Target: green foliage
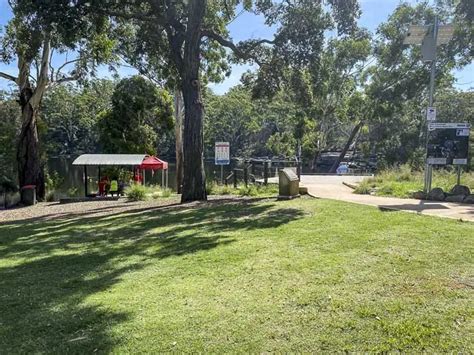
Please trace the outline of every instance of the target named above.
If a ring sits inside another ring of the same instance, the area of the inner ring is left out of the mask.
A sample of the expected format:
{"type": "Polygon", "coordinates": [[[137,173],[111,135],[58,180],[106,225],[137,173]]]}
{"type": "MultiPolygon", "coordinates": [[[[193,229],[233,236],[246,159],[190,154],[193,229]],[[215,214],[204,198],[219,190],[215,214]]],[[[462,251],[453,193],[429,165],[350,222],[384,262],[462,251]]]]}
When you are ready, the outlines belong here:
{"type": "Polygon", "coordinates": [[[88,81],[82,86],[67,85],[59,86],[48,92],[43,101],[41,115],[43,121],[46,126],[46,131],[43,135],[43,140],[45,143],[48,156],[69,155],[73,155],[87,153],[94,153],[100,151],[101,146],[99,138],[98,125],[98,117],[99,113],[110,108],[111,104],[111,97],[115,85],[113,81],[102,79],[88,81]]]}
{"type": "Polygon", "coordinates": [[[115,88],[112,98],[112,106],[110,110],[104,111],[100,114],[99,123],[100,141],[103,147],[104,152],[113,153],[140,153],[157,154],[158,136],[171,130],[173,126],[173,112],[172,99],[166,91],[158,89],[153,83],[140,76],[135,76],[130,78],[122,79],[115,88]]]}
{"type": "MultiPolygon", "coordinates": [[[[409,165],[404,165],[397,168],[393,168],[382,171],[376,174],[375,178],[368,178],[363,180],[355,190],[355,193],[364,194],[374,193],[379,196],[390,196],[404,198],[411,198],[413,192],[423,190],[423,181],[424,179],[423,172],[419,170],[413,170],[409,165]]],[[[435,169],[433,173],[433,180],[432,187],[440,187],[445,191],[450,191],[452,187],[456,185],[457,181],[457,175],[454,169],[435,169]]],[[[474,173],[464,172],[461,177],[461,183],[469,187],[474,191],[474,173]]]]}
{"type": "Polygon", "coordinates": [[[60,176],[60,174],[56,171],[51,172],[53,173],[46,173],[45,179],[46,189],[52,191],[56,190],[62,185],[64,181],[64,177],[60,176]]]}
{"type": "Polygon", "coordinates": [[[125,190],[125,194],[128,199],[132,201],[144,201],[148,198],[147,193],[148,192],[146,187],[140,184],[132,184],[132,185],[126,188],[125,190]]]}
{"type": "Polygon", "coordinates": [[[49,190],[46,194],[45,200],[47,201],[45,202],[55,202],[57,199],[56,195],[57,195],[56,191],[52,190],[49,190]]]}
{"type": "Polygon", "coordinates": [[[271,100],[261,99],[253,99],[249,87],[237,86],[222,96],[217,96],[208,91],[206,105],[205,129],[204,133],[208,156],[214,156],[214,141],[230,141],[231,156],[245,157],[258,156],[280,156],[291,157],[295,155],[297,142],[296,140],[299,115],[295,105],[288,101],[288,97],[281,92],[271,100]]]}
{"type": "Polygon", "coordinates": [[[278,185],[274,184],[262,185],[253,185],[251,184],[247,186],[243,185],[239,185],[236,189],[231,185],[219,185],[211,181],[206,184],[207,191],[208,195],[235,195],[239,196],[262,197],[275,197],[278,193],[278,185]]]}
{"type": "Polygon", "coordinates": [[[16,181],[17,164],[16,161],[16,138],[21,126],[20,119],[20,111],[17,102],[11,97],[0,91],[0,170],[0,174],[12,180],[16,181]]]}

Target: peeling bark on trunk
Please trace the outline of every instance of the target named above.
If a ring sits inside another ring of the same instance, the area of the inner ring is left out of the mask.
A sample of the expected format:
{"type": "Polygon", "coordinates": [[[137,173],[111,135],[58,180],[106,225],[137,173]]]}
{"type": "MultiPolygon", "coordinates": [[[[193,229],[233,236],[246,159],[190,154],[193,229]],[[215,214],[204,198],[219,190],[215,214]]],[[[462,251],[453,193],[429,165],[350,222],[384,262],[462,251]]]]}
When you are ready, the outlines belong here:
{"type": "Polygon", "coordinates": [[[27,185],[36,185],[37,198],[42,201],[45,196],[45,188],[44,173],[40,162],[39,143],[37,123],[38,107],[34,107],[31,103],[32,92],[30,88],[25,88],[20,95],[20,102],[22,114],[22,128],[18,139],[17,156],[19,183],[20,187],[27,185]]]}
{"type": "Polygon", "coordinates": [[[361,121],[354,127],[341,153],[338,158],[334,163],[330,170],[330,173],[335,173],[339,165],[342,161],[347,153],[354,139],[359,131],[362,127],[364,123],[361,121]]]}
{"type": "Polygon", "coordinates": [[[38,200],[44,200],[45,196],[45,183],[43,167],[41,163],[37,122],[40,105],[48,83],[48,77],[50,53],[50,47],[49,36],[47,33],[42,45],[42,52],[40,68],[37,79],[36,86],[33,88],[30,82],[30,68],[33,59],[24,57],[20,55],[18,61],[19,75],[16,82],[19,88],[19,102],[21,109],[22,126],[18,140],[17,153],[18,175],[20,188],[26,185],[35,185],[38,200]]]}

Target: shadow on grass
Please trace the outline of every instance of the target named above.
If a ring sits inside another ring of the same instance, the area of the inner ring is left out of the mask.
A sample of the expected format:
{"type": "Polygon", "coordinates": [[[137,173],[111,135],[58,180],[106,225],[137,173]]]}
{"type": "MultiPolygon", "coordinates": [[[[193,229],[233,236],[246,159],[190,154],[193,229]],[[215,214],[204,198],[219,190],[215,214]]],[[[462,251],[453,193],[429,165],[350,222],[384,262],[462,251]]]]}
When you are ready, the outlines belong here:
{"type": "Polygon", "coordinates": [[[232,232],[276,227],[302,217],[303,213],[296,209],[275,209],[275,204],[258,204],[253,201],[246,202],[212,203],[204,205],[186,205],[145,209],[137,208],[126,212],[90,217],[82,216],[24,223],[13,222],[0,225],[0,274],[0,349],[6,353],[17,352],[108,352],[122,340],[113,337],[113,326],[130,319],[134,310],[119,312],[101,304],[95,305],[85,299],[108,290],[112,286],[118,283],[124,274],[145,268],[156,260],[208,251],[235,242],[235,236],[232,232]]]}

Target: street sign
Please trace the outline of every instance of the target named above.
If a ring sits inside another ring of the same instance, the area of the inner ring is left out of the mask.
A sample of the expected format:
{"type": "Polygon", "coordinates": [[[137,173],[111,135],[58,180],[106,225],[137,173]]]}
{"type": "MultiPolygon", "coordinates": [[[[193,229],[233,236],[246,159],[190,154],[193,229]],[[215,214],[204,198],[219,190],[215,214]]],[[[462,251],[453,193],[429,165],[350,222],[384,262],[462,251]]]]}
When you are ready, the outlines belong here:
{"type": "Polygon", "coordinates": [[[468,161],[469,145],[470,125],[467,123],[429,123],[428,128],[428,139],[427,162],[430,165],[467,165],[468,161]]]}
{"type": "Polygon", "coordinates": [[[215,145],[215,164],[218,165],[229,165],[230,163],[230,146],[229,142],[216,142],[215,145]]]}
{"type": "Polygon", "coordinates": [[[431,121],[436,121],[436,107],[428,107],[427,110],[427,121],[433,122],[431,121]]]}

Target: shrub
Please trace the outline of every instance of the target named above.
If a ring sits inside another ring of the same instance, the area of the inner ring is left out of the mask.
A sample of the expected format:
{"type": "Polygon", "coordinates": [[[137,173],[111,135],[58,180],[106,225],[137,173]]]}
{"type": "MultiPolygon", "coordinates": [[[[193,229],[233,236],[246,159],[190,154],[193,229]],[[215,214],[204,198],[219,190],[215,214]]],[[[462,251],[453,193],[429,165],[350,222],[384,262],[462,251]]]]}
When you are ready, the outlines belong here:
{"type": "Polygon", "coordinates": [[[354,193],[359,194],[370,194],[372,190],[370,179],[365,179],[355,188],[354,193]]]}
{"type": "Polygon", "coordinates": [[[255,197],[253,196],[258,196],[259,192],[256,186],[254,185],[248,185],[247,187],[243,186],[239,188],[239,195],[242,196],[250,196],[255,197]]]}
{"type": "Polygon", "coordinates": [[[147,189],[151,192],[151,195],[153,199],[164,198],[170,197],[172,194],[172,190],[168,188],[163,188],[159,186],[154,186],[147,189]]]}
{"type": "Polygon", "coordinates": [[[76,187],[70,187],[72,188],[68,189],[67,193],[68,197],[74,197],[78,196],[78,188],[76,187]]]}
{"type": "Polygon", "coordinates": [[[126,187],[125,193],[128,199],[134,201],[145,201],[147,198],[147,189],[145,186],[138,184],[132,184],[132,185],[127,188],[126,187]]]}
{"type": "Polygon", "coordinates": [[[216,190],[217,186],[214,181],[210,180],[206,182],[206,191],[207,195],[214,195],[216,194],[216,190]]]}
{"type": "Polygon", "coordinates": [[[48,191],[46,195],[46,202],[52,202],[56,201],[56,196],[55,191],[48,191]]]}

